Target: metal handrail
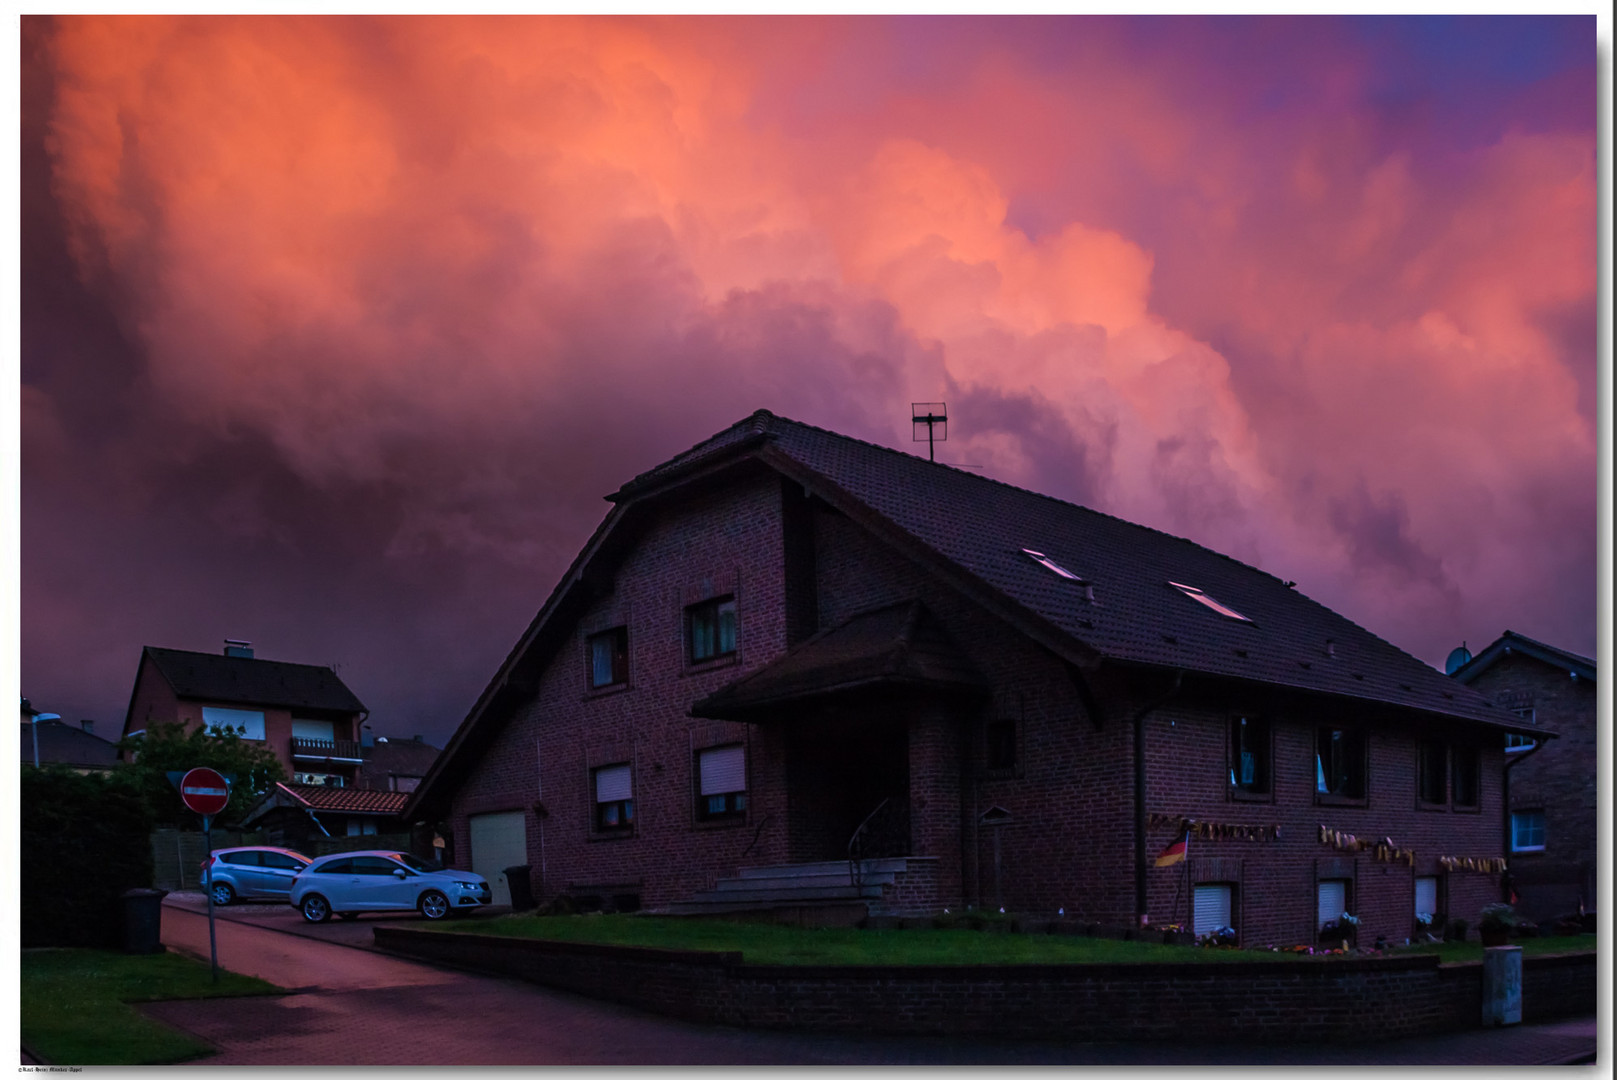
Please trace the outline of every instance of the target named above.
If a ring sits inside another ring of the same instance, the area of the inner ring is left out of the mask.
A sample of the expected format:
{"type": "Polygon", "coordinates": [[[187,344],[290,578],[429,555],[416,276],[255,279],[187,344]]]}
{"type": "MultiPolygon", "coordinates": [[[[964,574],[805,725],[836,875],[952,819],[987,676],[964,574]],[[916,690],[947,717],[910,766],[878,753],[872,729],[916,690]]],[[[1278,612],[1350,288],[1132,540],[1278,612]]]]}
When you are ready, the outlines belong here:
{"type": "Polygon", "coordinates": [[[862,834],[871,821],[888,803],[891,797],[886,797],[866,816],[850,837],[847,847],[849,864],[850,884],[856,887],[862,885],[862,870],[859,865],[861,861],[855,853],[862,834]]]}

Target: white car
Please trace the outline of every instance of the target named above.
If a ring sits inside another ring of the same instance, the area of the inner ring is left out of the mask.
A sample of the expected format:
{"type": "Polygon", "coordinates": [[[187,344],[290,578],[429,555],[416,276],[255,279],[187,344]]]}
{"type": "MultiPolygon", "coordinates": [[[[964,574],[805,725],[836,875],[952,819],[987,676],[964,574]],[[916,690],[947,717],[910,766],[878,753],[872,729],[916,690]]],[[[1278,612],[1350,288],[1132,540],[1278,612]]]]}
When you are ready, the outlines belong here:
{"type": "Polygon", "coordinates": [[[290,902],[311,923],[325,922],[333,913],[352,919],[360,913],[417,910],[428,920],[441,920],[453,912],[491,904],[489,883],[480,875],[429,863],[406,852],[377,850],[339,853],[316,859],[297,875],[290,892],[290,902]]]}
{"type": "Polygon", "coordinates": [[[213,894],[213,904],[224,907],[239,899],[265,898],[279,901],[287,898],[297,874],[311,862],[309,857],[290,849],[271,847],[239,847],[212,851],[201,867],[203,888],[213,894]]]}

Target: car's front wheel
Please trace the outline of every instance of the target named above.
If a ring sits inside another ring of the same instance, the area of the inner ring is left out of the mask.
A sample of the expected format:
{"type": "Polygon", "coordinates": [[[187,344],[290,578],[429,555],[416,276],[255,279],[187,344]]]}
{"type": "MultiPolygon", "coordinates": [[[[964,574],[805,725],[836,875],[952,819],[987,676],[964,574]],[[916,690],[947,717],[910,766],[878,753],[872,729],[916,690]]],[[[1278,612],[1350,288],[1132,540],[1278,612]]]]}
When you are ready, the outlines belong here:
{"type": "Polygon", "coordinates": [[[228,883],[219,882],[211,886],[212,901],[215,906],[227,906],[235,899],[234,889],[228,883]]]}
{"type": "Polygon", "coordinates": [[[428,890],[421,895],[418,904],[419,909],[422,915],[429,920],[440,920],[446,917],[450,911],[450,905],[446,897],[442,892],[435,890],[428,890]]]}
{"type": "Polygon", "coordinates": [[[327,921],[332,913],[328,900],[319,894],[308,894],[300,904],[300,909],[305,919],[312,923],[321,923],[327,921]]]}

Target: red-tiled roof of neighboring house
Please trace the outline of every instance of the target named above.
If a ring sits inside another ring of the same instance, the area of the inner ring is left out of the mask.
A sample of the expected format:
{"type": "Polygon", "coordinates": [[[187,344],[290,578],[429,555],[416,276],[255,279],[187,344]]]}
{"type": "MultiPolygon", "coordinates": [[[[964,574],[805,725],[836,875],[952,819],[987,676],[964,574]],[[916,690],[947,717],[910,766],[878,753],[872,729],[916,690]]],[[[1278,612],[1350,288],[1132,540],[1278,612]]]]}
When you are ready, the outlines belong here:
{"type": "Polygon", "coordinates": [[[312,810],[349,814],[372,814],[388,816],[397,815],[409,797],[407,792],[380,791],[328,786],[295,784],[280,782],[275,786],[297,804],[312,810]]]}

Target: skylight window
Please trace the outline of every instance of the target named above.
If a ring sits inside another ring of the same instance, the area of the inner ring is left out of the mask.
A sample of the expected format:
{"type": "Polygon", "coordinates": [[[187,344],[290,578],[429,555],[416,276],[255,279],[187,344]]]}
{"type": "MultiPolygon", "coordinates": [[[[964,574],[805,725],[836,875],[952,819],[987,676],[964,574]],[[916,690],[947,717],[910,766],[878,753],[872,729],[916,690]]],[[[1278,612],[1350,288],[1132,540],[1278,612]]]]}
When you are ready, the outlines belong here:
{"type": "Polygon", "coordinates": [[[1195,587],[1170,581],[1170,585],[1201,604],[1226,617],[1245,622],[1251,622],[1250,618],[1221,603],[1195,587]]]}
{"type": "Polygon", "coordinates": [[[1065,568],[1043,553],[1028,549],[1022,549],[1024,553],[1041,565],[1063,578],[1075,581],[1082,581],[1080,577],[1065,568]]]}

